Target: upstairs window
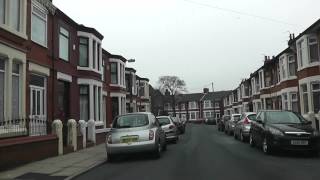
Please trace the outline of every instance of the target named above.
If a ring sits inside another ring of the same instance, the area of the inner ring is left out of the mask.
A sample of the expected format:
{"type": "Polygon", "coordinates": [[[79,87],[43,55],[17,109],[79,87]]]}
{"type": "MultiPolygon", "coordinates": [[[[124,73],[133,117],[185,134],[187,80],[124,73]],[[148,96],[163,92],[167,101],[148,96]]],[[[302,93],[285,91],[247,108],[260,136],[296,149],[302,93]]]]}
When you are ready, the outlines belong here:
{"type": "Polygon", "coordinates": [[[9,22],[10,27],[11,27],[17,31],[20,31],[20,0],[10,0],[10,4],[9,8],[10,7],[9,11],[10,23],[9,22]]]}
{"type": "Polygon", "coordinates": [[[310,63],[317,62],[319,61],[319,56],[318,41],[316,36],[313,36],[308,38],[309,54],[310,63]]]}
{"type": "Polygon", "coordinates": [[[93,41],[92,51],[93,57],[93,69],[97,68],[96,67],[96,41],[93,41]]]}
{"type": "Polygon", "coordinates": [[[110,68],[111,76],[111,84],[118,84],[118,72],[117,63],[111,63],[111,70],[110,68]]]}
{"type": "Polygon", "coordinates": [[[211,106],[211,101],[207,100],[205,101],[204,102],[204,107],[206,108],[210,108],[211,106]]]}
{"type": "Polygon", "coordinates": [[[5,17],[6,11],[5,10],[6,4],[5,0],[0,0],[0,24],[5,24],[5,17]]]}
{"type": "Polygon", "coordinates": [[[79,40],[79,66],[84,67],[88,67],[89,65],[88,60],[89,62],[88,53],[88,38],[80,37],[79,40]]]}
{"type": "Polygon", "coordinates": [[[5,61],[2,59],[0,59],[0,123],[4,121],[4,86],[5,84],[4,85],[5,76],[4,78],[5,74],[5,61]]]}
{"type": "Polygon", "coordinates": [[[289,72],[289,76],[295,76],[296,74],[296,68],[294,56],[288,56],[288,64],[289,72]]]}
{"type": "Polygon", "coordinates": [[[98,44],[97,45],[97,62],[98,70],[99,72],[101,68],[100,65],[100,46],[102,45],[98,44]]]}
{"type": "Polygon", "coordinates": [[[47,13],[45,9],[40,7],[34,3],[32,5],[31,31],[31,40],[45,47],[47,47],[47,13]]]}
{"type": "Polygon", "coordinates": [[[281,80],[283,80],[287,78],[287,76],[285,75],[287,75],[285,66],[286,66],[285,58],[283,56],[280,60],[280,66],[281,76],[281,80]]]}
{"type": "Polygon", "coordinates": [[[66,61],[69,61],[69,33],[65,28],[61,27],[60,26],[59,35],[59,57],[62,59],[66,61]]]}
{"type": "Polygon", "coordinates": [[[304,41],[305,40],[300,40],[302,41],[298,42],[297,47],[298,61],[298,62],[301,68],[302,67],[304,66],[303,59],[303,52],[302,45],[304,41]]]}

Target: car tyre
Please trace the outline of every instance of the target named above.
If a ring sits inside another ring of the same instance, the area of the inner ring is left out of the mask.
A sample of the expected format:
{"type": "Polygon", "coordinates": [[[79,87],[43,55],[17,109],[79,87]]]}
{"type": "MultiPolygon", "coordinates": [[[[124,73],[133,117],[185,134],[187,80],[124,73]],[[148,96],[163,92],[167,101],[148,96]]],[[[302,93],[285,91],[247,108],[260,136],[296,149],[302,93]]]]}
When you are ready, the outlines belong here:
{"type": "Polygon", "coordinates": [[[236,136],[236,132],[233,133],[234,139],[238,139],[237,134],[236,136]]]}
{"type": "Polygon", "coordinates": [[[107,154],[107,162],[111,163],[114,162],[115,156],[116,155],[112,155],[108,153],[107,154]]]}
{"type": "Polygon", "coordinates": [[[252,133],[250,133],[249,137],[249,141],[250,147],[255,147],[255,144],[252,133]]]}
{"type": "Polygon", "coordinates": [[[156,146],[154,150],[154,154],[153,152],[154,155],[154,158],[158,159],[159,158],[160,158],[163,147],[162,146],[160,140],[158,140],[157,144],[154,146],[156,146]]]}
{"type": "Polygon", "coordinates": [[[245,139],[243,135],[242,131],[240,131],[240,140],[243,142],[245,142],[245,139]]]}
{"type": "Polygon", "coordinates": [[[270,146],[268,141],[266,137],[265,137],[262,144],[262,149],[265,154],[269,155],[273,153],[272,147],[270,146]]]}

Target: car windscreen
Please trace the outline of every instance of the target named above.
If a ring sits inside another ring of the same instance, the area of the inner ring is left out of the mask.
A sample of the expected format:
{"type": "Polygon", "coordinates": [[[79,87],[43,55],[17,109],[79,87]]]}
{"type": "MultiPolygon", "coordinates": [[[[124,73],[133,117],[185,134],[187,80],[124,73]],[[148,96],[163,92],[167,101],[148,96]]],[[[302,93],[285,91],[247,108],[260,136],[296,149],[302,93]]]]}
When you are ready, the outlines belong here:
{"type": "Polygon", "coordinates": [[[239,121],[240,119],[240,115],[236,115],[232,117],[234,118],[234,121],[239,121]]]}
{"type": "Polygon", "coordinates": [[[133,115],[129,115],[121,116],[115,119],[114,123],[113,124],[113,128],[132,128],[145,126],[149,124],[148,116],[143,114],[135,114],[133,115]]]}
{"type": "Polygon", "coordinates": [[[248,119],[254,121],[256,121],[256,114],[251,114],[247,116],[248,119]]]}
{"type": "Polygon", "coordinates": [[[165,125],[170,124],[170,122],[169,118],[165,117],[160,117],[162,118],[157,118],[159,122],[161,125],[165,125]]]}
{"type": "Polygon", "coordinates": [[[276,124],[298,124],[303,123],[302,121],[295,113],[291,112],[267,112],[266,114],[267,118],[267,122],[269,123],[276,124]]]}

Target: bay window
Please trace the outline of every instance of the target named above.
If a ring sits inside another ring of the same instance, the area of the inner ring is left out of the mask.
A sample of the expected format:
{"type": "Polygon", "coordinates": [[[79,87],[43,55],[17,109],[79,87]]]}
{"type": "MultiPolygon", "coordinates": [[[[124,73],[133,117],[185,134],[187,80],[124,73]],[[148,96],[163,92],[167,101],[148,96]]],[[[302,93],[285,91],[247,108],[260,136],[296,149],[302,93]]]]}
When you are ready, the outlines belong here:
{"type": "Polygon", "coordinates": [[[80,92],[80,120],[83,120],[88,121],[89,117],[89,86],[87,85],[81,85],[79,86],[80,92]]]}
{"type": "Polygon", "coordinates": [[[304,54],[303,53],[303,45],[302,47],[304,40],[302,40],[298,42],[297,45],[297,53],[299,66],[302,67],[304,66],[303,59],[304,54]]]}
{"type": "Polygon", "coordinates": [[[316,36],[312,36],[308,38],[309,54],[309,62],[311,63],[320,61],[319,60],[319,56],[318,41],[316,36]]]}
{"type": "Polygon", "coordinates": [[[5,13],[6,15],[5,8],[6,4],[5,0],[0,0],[0,24],[5,24],[5,13]]]}
{"type": "Polygon", "coordinates": [[[313,82],[315,83],[311,83],[312,93],[313,102],[314,112],[317,113],[320,111],[320,82],[313,82]]]}
{"type": "Polygon", "coordinates": [[[296,68],[294,56],[290,55],[289,57],[288,55],[288,62],[289,76],[295,76],[296,74],[296,68]]]}
{"type": "Polygon", "coordinates": [[[93,53],[93,69],[97,68],[96,67],[96,50],[95,52],[96,48],[96,41],[93,40],[92,53],[93,51],[92,55],[93,53]]]}
{"type": "Polygon", "coordinates": [[[297,93],[290,93],[291,101],[291,110],[294,112],[299,112],[298,98],[297,93]]]}
{"type": "Polygon", "coordinates": [[[20,0],[10,0],[10,6],[9,15],[10,19],[9,17],[10,23],[9,21],[10,28],[11,26],[14,30],[19,31],[20,31],[20,0]]]}
{"type": "Polygon", "coordinates": [[[5,64],[4,60],[0,59],[0,123],[4,121],[4,84],[5,68],[5,64]]]}
{"type": "Polygon", "coordinates": [[[308,91],[307,84],[302,84],[301,87],[302,101],[304,110],[303,111],[304,113],[308,113],[309,111],[309,106],[308,102],[309,104],[308,95],[308,91]]]}
{"type": "Polygon", "coordinates": [[[286,66],[285,57],[283,57],[285,56],[281,57],[279,64],[280,62],[279,66],[280,64],[281,77],[281,81],[287,78],[286,66]]]}
{"type": "Polygon", "coordinates": [[[111,68],[110,70],[111,72],[111,84],[118,84],[118,70],[117,63],[113,62],[112,64],[111,62],[111,66],[110,64],[111,68]]]}
{"type": "Polygon", "coordinates": [[[45,47],[47,46],[47,13],[45,9],[40,7],[40,5],[36,5],[34,2],[32,5],[32,9],[31,28],[31,40],[45,47]]]}
{"type": "Polygon", "coordinates": [[[12,118],[14,119],[18,119],[20,114],[20,64],[14,62],[12,65],[12,99],[12,118]]]}
{"type": "Polygon", "coordinates": [[[88,49],[88,38],[82,37],[80,37],[79,40],[79,66],[83,67],[87,67],[89,66],[88,49]]]}
{"type": "Polygon", "coordinates": [[[65,28],[61,27],[60,26],[59,33],[59,57],[64,60],[67,61],[69,61],[69,33],[65,28]]]}
{"type": "Polygon", "coordinates": [[[288,106],[288,97],[287,93],[285,93],[282,95],[283,101],[283,106],[284,110],[288,110],[289,109],[288,106]]]}

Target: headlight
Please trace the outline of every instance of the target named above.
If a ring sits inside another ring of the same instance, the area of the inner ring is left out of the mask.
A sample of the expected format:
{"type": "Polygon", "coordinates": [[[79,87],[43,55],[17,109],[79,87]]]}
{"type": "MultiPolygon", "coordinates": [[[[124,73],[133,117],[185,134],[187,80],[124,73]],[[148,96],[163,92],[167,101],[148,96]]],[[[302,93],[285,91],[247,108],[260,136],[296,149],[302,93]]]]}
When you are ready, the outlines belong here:
{"type": "Polygon", "coordinates": [[[280,136],[284,136],[284,133],[277,129],[271,128],[269,128],[269,132],[274,135],[280,136]]]}
{"type": "Polygon", "coordinates": [[[107,136],[107,144],[112,144],[112,138],[111,134],[107,136]]]}
{"type": "Polygon", "coordinates": [[[320,135],[319,131],[315,130],[314,132],[313,130],[313,136],[320,136],[320,135]]]}

